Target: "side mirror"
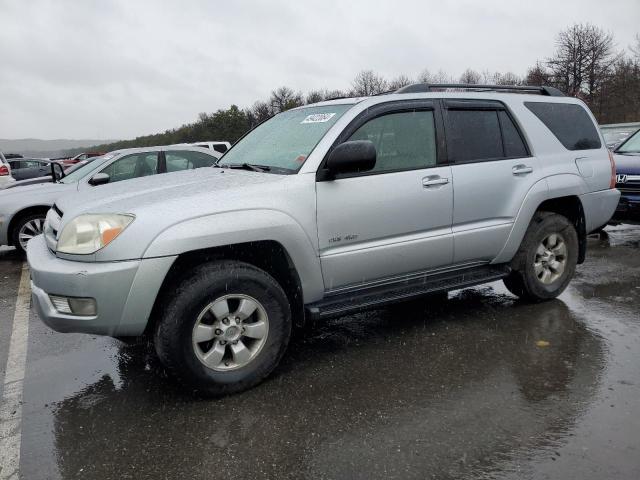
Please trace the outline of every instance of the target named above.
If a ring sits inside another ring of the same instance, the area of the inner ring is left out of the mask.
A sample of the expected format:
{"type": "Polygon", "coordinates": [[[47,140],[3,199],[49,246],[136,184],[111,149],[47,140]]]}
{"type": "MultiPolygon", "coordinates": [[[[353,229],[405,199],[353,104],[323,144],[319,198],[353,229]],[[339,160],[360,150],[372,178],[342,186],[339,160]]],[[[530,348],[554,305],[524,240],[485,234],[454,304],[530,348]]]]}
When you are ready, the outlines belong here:
{"type": "Polygon", "coordinates": [[[56,162],[52,162],[50,163],[51,169],[51,174],[54,181],[55,182],[59,181],[60,180],[65,177],[64,169],[62,165],[56,162]]]}
{"type": "Polygon", "coordinates": [[[368,140],[358,140],[345,142],[337,146],[331,153],[326,163],[326,169],[328,176],[325,180],[333,179],[338,174],[364,172],[373,169],[376,163],[376,149],[373,143],[368,140]]]}
{"type": "Polygon", "coordinates": [[[105,173],[97,173],[90,179],[88,183],[91,185],[96,186],[105,184],[109,183],[110,179],[110,178],[109,174],[105,173]]]}

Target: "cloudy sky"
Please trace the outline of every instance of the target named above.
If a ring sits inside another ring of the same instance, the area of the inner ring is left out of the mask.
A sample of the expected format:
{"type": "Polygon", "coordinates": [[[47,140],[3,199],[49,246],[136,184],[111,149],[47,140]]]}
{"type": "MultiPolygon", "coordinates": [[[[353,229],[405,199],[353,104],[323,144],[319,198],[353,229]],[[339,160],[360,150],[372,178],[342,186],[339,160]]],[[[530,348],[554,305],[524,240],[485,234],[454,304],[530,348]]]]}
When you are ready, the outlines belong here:
{"type": "Polygon", "coordinates": [[[636,0],[437,1],[371,0],[273,0],[265,1],[219,0],[131,1],[125,0],[49,1],[0,0],[0,138],[127,138],[165,130],[195,120],[199,111],[208,112],[234,104],[244,107],[269,96],[271,90],[283,84],[304,92],[314,88],[347,89],[357,71],[371,68],[389,78],[401,73],[416,77],[425,67],[434,72],[441,69],[457,76],[466,68],[524,73],[529,65],[552,54],[556,33],[574,22],[590,22],[614,33],[619,49],[628,47],[640,29],[640,1],[636,0]]]}

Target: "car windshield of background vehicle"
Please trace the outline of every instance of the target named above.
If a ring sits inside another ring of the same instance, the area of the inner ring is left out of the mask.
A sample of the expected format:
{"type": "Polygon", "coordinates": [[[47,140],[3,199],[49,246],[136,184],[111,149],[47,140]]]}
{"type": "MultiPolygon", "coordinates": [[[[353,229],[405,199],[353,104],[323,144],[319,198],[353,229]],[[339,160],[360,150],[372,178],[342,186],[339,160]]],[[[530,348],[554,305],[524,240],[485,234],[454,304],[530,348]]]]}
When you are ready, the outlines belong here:
{"type": "Polygon", "coordinates": [[[640,153],[640,130],[639,130],[619,147],[615,152],[623,154],[626,153],[640,153]]]}
{"type": "Polygon", "coordinates": [[[96,169],[106,161],[114,157],[116,154],[108,154],[103,156],[97,157],[93,157],[88,163],[78,167],[75,169],[70,169],[65,172],[66,176],[59,181],[66,184],[73,183],[78,181],[84,177],[89,173],[96,169]]]}
{"type": "Polygon", "coordinates": [[[301,167],[315,147],[325,134],[345,112],[353,106],[352,104],[338,104],[334,105],[311,107],[286,111],[275,116],[257,127],[241,140],[221,158],[219,166],[250,164],[267,167],[274,173],[297,172],[301,167]]]}

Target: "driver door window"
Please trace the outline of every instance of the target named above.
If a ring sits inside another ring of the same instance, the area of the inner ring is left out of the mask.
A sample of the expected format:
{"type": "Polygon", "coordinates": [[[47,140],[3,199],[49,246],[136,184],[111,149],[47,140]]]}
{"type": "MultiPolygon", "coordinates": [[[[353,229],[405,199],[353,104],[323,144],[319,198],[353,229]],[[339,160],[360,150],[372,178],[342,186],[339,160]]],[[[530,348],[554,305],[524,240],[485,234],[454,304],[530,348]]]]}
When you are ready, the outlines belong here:
{"type": "Polygon", "coordinates": [[[154,175],[158,173],[158,152],[149,152],[130,155],[117,160],[99,172],[108,174],[110,178],[109,183],[117,182],[145,176],[154,175]]]}

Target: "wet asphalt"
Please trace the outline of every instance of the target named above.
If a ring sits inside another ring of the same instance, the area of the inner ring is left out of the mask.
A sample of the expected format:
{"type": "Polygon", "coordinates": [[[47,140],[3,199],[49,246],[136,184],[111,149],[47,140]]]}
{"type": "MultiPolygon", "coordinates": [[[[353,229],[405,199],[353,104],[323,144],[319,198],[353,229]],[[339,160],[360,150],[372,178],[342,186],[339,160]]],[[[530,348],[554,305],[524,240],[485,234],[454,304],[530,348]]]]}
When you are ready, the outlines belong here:
{"type": "MultiPolygon", "coordinates": [[[[636,479],[640,478],[640,227],[620,226],[610,230],[607,238],[590,237],[588,256],[568,289],[555,301],[533,305],[519,302],[498,283],[450,293],[448,300],[426,300],[336,319],[298,335],[278,369],[266,382],[248,392],[217,400],[200,400],[185,393],[166,375],[149,347],[126,345],[114,339],[52,332],[31,311],[23,398],[20,479],[124,478],[247,479],[251,478],[296,479],[484,479],[636,479]]],[[[22,260],[11,250],[0,250],[0,374],[3,379],[22,260]]]]}

